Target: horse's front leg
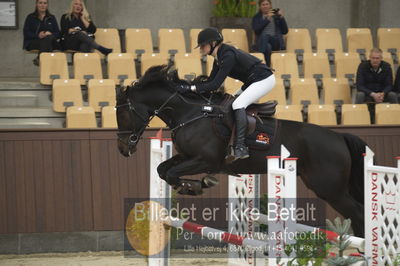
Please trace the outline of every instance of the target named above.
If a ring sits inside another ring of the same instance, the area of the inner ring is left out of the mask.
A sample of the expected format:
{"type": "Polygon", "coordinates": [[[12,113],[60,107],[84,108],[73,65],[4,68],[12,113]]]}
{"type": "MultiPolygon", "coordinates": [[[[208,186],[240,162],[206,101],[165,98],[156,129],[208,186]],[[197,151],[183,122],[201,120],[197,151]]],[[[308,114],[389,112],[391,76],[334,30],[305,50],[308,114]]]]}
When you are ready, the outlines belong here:
{"type": "Polygon", "coordinates": [[[165,179],[167,183],[174,187],[180,194],[191,195],[198,195],[202,194],[203,188],[211,187],[218,182],[210,177],[203,178],[202,182],[198,180],[184,179],[179,178],[182,176],[189,175],[193,175],[207,172],[212,170],[209,164],[205,162],[202,158],[198,157],[192,158],[184,159],[180,161],[176,161],[166,172],[165,179]]]}
{"type": "Polygon", "coordinates": [[[163,162],[157,167],[157,171],[161,179],[166,180],[168,170],[175,165],[179,164],[180,162],[184,160],[184,157],[180,154],[178,154],[163,162]]]}

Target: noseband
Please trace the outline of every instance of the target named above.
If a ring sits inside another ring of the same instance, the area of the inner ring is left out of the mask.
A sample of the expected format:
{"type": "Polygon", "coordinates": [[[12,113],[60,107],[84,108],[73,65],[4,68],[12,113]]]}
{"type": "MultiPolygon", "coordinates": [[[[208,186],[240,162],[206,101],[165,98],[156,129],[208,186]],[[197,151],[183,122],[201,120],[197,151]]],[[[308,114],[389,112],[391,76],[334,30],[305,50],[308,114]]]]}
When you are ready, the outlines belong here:
{"type": "Polygon", "coordinates": [[[119,105],[116,106],[117,110],[119,108],[128,107],[129,112],[131,119],[133,118],[133,114],[136,114],[144,123],[143,125],[137,133],[133,130],[125,130],[117,132],[118,140],[126,145],[127,145],[129,150],[136,145],[139,141],[141,136],[152,119],[160,113],[165,107],[168,103],[170,101],[179,93],[175,91],[158,109],[156,109],[148,120],[140,114],[132,104],[128,96],[127,99],[126,103],[119,105]],[[128,140],[127,142],[123,141],[123,137],[127,135],[129,135],[128,140]]]}

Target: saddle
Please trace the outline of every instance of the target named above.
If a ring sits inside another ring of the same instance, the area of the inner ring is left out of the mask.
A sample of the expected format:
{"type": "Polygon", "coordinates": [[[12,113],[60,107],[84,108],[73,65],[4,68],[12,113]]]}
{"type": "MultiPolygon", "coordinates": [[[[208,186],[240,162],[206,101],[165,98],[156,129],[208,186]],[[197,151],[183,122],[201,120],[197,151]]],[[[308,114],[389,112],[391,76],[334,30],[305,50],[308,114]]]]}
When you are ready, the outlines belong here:
{"type": "MultiPolygon", "coordinates": [[[[276,110],[277,101],[270,101],[263,103],[256,103],[249,105],[246,109],[247,116],[248,134],[255,132],[256,124],[257,120],[261,121],[261,117],[270,117],[274,115],[276,110]]],[[[227,95],[221,103],[219,107],[223,113],[227,114],[232,111],[231,106],[235,99],[232,95],[227,95]]],[[[234,125],[233,112],[229,119],[225,120],[225,122],[229,128],[233,131],[232,137],[234,137],[234,125]]]]}

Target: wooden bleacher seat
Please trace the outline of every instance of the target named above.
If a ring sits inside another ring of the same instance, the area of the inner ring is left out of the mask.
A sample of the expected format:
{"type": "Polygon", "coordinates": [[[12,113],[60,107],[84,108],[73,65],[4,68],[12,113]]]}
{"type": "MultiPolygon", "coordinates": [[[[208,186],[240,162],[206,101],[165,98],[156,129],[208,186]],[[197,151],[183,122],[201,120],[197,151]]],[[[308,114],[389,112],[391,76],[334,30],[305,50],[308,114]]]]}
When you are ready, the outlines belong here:
{"type": "Polygon", "coordinates": [[[316,31],[316,35],[317,49],[318,53],[325,52],[329,49],[329,50],[333,50],[337,53],[339,52],[343,52],[343,50],[342,37],[339,29],[335,28],[317,28],[316,31]]]}
{"type": "Polygon", "coordinates": [[[304,77],[307,78],[315,78],[319,76],[320,75],[325,78],[327,77],[331,77],[330,67],[328,57],[329,56],[325,53],[321,52],[319,53],[304,53],[304,62],[303,60],[304,68],[304,77]]]}
{"type": "Polygon", "coordinates": [[[291,101],[291,104],[295,104],[297,105],[302,104],[307,102],[310,104],[319,104],[318,90],[315,79],[309,78],[307,79],[292,79],[291,81],[291,85],[289,93],[291,101]]]}
{"type": "Polygon", "coordinates": [[[287,104],[286,100],[284,84],[282,79],[276,77],[276,83],[272,90],[267,94],[261,98],[258,102],[261,103],[273,100],[277,101],[279,105],[285,105],[287,104]]]}
{"type": "Polygon", "coordinates": [[[165,53],[155,53],[149,54],[145,53],[147,54],[143,54],[141,60],[141,75],[143,75],[150,67],[158,65],[167,65],[168,63],[169,58],[169,54],[165,53]]]}
{"type": "Polygon", "coordinates": [[[290,120],[301,122],[303,122],[302,107],[302,105],[277,105],[276,107],[276,111],[275,116],[277,119],[290,120]]]}
{"type": "Polygon", "coordinates": [[[393,49],[394,47],[398,52],[400,49],[400,28],[378,28],[377,34],[378,46],[381,49],[387,53],[389,49],[393,49]]]}
{"type": "Polygon", "coordinates": [[[130,86],[137,80],[133,79],[125,79],[122,85],[125,87],[130,86]]]}
{"type": "Polygon", "coordinates": [[[44,85],[53,85],[53,80],[58,79],[68,79],[69,77],[67,58],[65,53],[40,53],[40,83],[44,85]]]}
{"type": "Polygon", "coordinates": [[[88,98],[89,106],[93,107],[96,112],[100,112],[103,106],[115,106],[116,102],[116,92],[115,88],[116,86],[114,80],[108,79],[91,79],[88,84],[88,98]]]}
{"type": "Polygon", "coordinates": [[[75,79],[56,79],[53,83],[52,93],[53,103],[53,110],[56,112],[66,112],[66,108],[70,106],[82,106],[83,104],[82,94],[79,80],[75,79]]]}
{"type": "Polygon", "coordinates": [[[375,107],[375,120],[376,124],[383,125],[400,125],[400,105],[398,104],[389,104],[384,103],[380,104],[376,104],[375,107]]]}
{"type": "Polygon", "coordinates": [[[150,122],[148,127],[151,128],[166,128],[167,126],[160,118],[156,116],[156,117],[153,118],[150,122]]]}
{"type": "Polygon", "coordinates": [[[112,53],[108,55],[108,62],[107,66],[108,70],[108,78],[114,80],[116,84],[123,83],[123,80],[128,79],[137,79],[135,64],[134,59],[134,55],[130,53],[112,53]]]}
{"type": "Polygon", "coordinates": [[[337,125],[337,119],[335,111],[335,105],[326,104],[324,105],[309,105],[308,108],[308,122],[311,123],[323,126],[337,125]]]}
{"type": "Polygon", "coordinates": [[[199,54],[190,54],[184,53],[186,54],[177,54],[175,57],[175,66],[178,71],[178,74],[181,79],[193,80],[194,78],[203,74],[202,71],[202,67],[200,59],[199,54]]]}
{"type": "Polygon", "coordinates": [[[305,28],[290,28],[288,33],[286,36],[286,51],[291,53],[295,53],[297,49],[298,50],[303,50],[304,53],[310,53],[312,52],[311,39],[309,30],[305,28]]]}
{"type": "Polygon", "coordinates": [[[342,105],[342,125],[370,125],[371,123],[370,116],[367,105],[365,104],[346,104],[342,105]]]}
{"type": "Polygon", "coordinates": [[[324,78],[323,80],[324,102],[326,104],[335,104],[335,101],[342,101],[342,103],[346,104],[350,104],[351,102],[351,90],[348,82],[347,79],[343,78],[324,78]]]}
{"type": "Polygon", "coordinates": [[[292,53],[272,53],[271,58],[271,67],[276,71],[275,73],[276,77],[282,78],[282,75],[290,75],[291,80],[292,79],[297,78],[299,77],[298,64],[297,66],[296,54],[292,53]]]}
{"type": "Polygon", "coordinates": [[[190,41],[190,49],[187,49],[191,51],[191,53],[199,53],[200,55],[200,48],[194,49],[197,45],[197,41],[198,35],[202,29],[196,28],[192,28],[194,29],[190,29],[189,35],[190,41]]]}
{"type": "Polygon", "coordinates": [[[358,67],[361,62],[359,55],[356,53],[336,53],[335,55],[336,75],[337,78],[341,78],[348,77],[345,75],[352,75],[355,80],[356,76],[356,75],[358,67]]]}
{"type": "Polygon", "coordinates": [[[94,110],[92,107],[73,106],[67,108],[66,119],[66,127],[69,128],[97,128],[97,123],[94,110]]]}
{"type": "Polygon", "coordinates": [[[249,53],[259,59],[265,64],[266,62],[265,63],[265,58],[263,53],[256,52],[254,53],[249,53]]]}
{"type": "Polygon", "coordinates": [[[79,80],[81,85],[85,85],[89,79],[102,79],[103,77],[101,63],[99,54],[95,53],[75,53],[73,58],[74,64],[74,78],[79,80]]]}
{"type": "Polygon", "coordinates": [[[234,79],[229,77],[227,77],[224,82],[224,84],[225,92],[231,94],[231,95],[235,95],[236,92],[243,86],[243,82],[242,82],[239,80],[234,79]]]}
{"type": "Polygon", "coordinates": [[[358,49],[364,49],[366,55],[368,55],[370,50],[373,48],[373,43],[372,39],[371,30],[368,28],[348,28],[346,32],[348,47],[348,52],[355,52],[360,53],[358,49]]]}
{"type": "MultiPolygon", "coordinates": [[[[121,47],[119,34],[118,29],[114,28],[98,28],[95,34],[95,40],[98,44],[110,49],[113,49],[113,53],[121,53],[121,47]]],[[[104,55],[97,50],[94,50],[102,57],[100,58],[104,58],[104,55]]]]}
{"type": "Polygon", "coordinates": [[[222,29],[222,31],[221,32],[224,38],[224,42],[246,52],[249,52],[249,48],[247,36],[246,31],[245,29],[222,29]]]}
{"type": "Polygon", "coordinates": [[[113,106],[106,106],[102,108],[102,112],[101,123],[102,128],[118,128],[116,116],[116,108],[113,106]]]}
{"type": "Polygon", "coordinates": [[[382,53],[383,61],[384,61],[390,64],[392,69],[393,79],[395,76],[395,67],[394,62],[392,56],[392,54],[388,52],[383,51],[382,53]]]}
{"type": "Polygon", "coordinates": [[[159,52],[161,53],[165,53],[169,54],[172,52],[169,50],[176,50],[178,54],[179,53],[186,53],[186,48],[183,30],[178,28],[170,29],[161,28],[158,32],[159,48],[159,52]]]}
{"type": "Polygon", "coordinates": [[[150,29],[146,28],[128,28],[125,32],[125,42],[127,54],[128,53],[138,54],[140,50],[144,50],[144,53],[153,53],[153,43],[150,29]]]}

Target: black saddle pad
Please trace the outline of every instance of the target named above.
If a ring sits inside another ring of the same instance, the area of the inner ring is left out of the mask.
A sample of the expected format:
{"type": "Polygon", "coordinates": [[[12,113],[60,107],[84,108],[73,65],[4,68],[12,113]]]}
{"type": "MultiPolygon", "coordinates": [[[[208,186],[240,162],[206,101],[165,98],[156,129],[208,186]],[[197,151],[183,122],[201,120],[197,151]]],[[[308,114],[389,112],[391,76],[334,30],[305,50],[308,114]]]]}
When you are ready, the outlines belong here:
{"type": "Polygon", "coordinates": [[[277,120],[273,118],[263,118],[262,121],[257,120],[256,127],[255,131],[249,135],[246,136],[246,145],[251,149],[264,150],[268,150],[272,145],[275,139],[277,127],[277,120]]]}

